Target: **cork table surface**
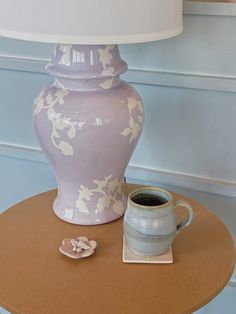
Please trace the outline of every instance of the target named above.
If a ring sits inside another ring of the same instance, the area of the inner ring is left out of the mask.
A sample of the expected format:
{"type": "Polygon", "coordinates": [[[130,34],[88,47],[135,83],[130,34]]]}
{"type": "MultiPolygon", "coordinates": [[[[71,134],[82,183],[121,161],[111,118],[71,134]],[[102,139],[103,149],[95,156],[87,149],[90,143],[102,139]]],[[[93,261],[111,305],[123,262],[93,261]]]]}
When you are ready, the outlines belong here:
{"type": "MultiPolygon", "coordinates": [[[[191,226],[183,230],[175,239],[173,246],[174,264],[164,265],[138,264],[123,264],[121,259],[122,251],[122,224],[123,218],[108,224],[93,226],[78,226],[65,223],[55,216],[51,208],[57,191],[50,191],[30,198],[14,206],[0,215],[0,305],[13,313],[20,314],[136,314],[146,313],[151,314],[169,314],[190,313],[198,309],[207,303],[221,291],[227,283],[233,271],[235,260],[235,250],[231,236],[221,221],[202,205],[194,201],[173,193],[175,198],[184,198],[192,204],[194,212],[194,218],[191,226]],[[72,260],[60,254],[58,249],[63,238],[80,236],[84,235],[98,242],[98,246],[94,255],[86,259],[78,260],[72,260]]],[[[139,186],[133,185],[126,185],[126,193],[139,186]]]]}

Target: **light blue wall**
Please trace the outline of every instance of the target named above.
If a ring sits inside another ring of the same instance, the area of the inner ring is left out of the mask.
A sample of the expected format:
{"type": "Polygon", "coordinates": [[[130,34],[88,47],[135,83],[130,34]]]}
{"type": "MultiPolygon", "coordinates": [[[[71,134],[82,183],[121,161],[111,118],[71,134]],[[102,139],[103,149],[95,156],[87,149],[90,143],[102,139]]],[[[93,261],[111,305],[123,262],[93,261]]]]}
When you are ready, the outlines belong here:
{"type": "Polygon", "coordinates": [[[36,194],[40,191],[45,191],[53,189],[56,185],[55,181],[54,176],[48,164],[43,163],[4,156],[0,156],[0,166],[1,174],[0,185],[1,197],[0,201],[2,210],[7,208],[16,203],[20,200],[27,198],[32,195],[36,194]]]}
{"type": "Polygon", "coordinates": [[[33,147],[38,146],[33,129],[32,122],[32,107],[33,101],[39,91],[50,79],[48,75],[18,71],[0,70],[0,99],[1,103],[0,110],[0,141],[5,143],[12,144],[24,145],[33,147]]]}
{"type": "MultiPolygon", "coordinates": [[[[232,4],[222,6],[218,4],[209,5],[192,3],[185,6],[184,33],[178,37],[153,43],[134,45],[124,45],[120,47],[121,56],[128,62],[130,69],[124,76],[140,93],[145,105],[145,127],[140,141],[127,170],[127,175],[131,181],[145,181],[149,184],[161,185],[199,200],[214,211],[225,223],[236,240],[236,197],[236,169],[236,64],[235,60],[236,48],[236,11],[232,4]]],[[[56,186],[53,172],[41,154],[32,128],[32,103],[39,90],[52,79],[43,70],[52,53],[53,45],[19,41],[0,38],[0,206],[0,210],[4,210],[13,204],[29,196],[52,188],[56,186]]],[[[236,307],[235,289],[231,285],[213,302],[201,310],[202,314],[215,314],[223,305],[225,314],[233,314],[236,307]]],[[[231,280],[236,282],[236,274],[231,280]]]]}
{"type": "MultiPolygon", "coordinates": [[[[184,32],[178,37],[158,42],[135,45],[123,45],[120,50],[123,58],[129,63],[130,70],[124,77],[133,83],[142,96],[145,105],[146,123],[142,137],[130,165],[175,173],[213,180],[216,184],[223,180],[226,184],[233,183],[236,187],[236,166],[234,162],[236,155],[236,149],[234,145],[235,123],[236,81],[235,44],[233,39],[236,35],[236,17],[222,16],[193,15],[187,14],[184,21],[184,32]]],[[[31,105],[36,94],[50,79],[43,71],[44,66],[51,56],[52,45],[25,42],[0,38],[0,79],[2,83],[0,87],[0,141],[4,143],[30,146],[36,148],[37,144],[31,125],[31,105]],[[14,119],[14,128],[7,122],[14,119]]]]}

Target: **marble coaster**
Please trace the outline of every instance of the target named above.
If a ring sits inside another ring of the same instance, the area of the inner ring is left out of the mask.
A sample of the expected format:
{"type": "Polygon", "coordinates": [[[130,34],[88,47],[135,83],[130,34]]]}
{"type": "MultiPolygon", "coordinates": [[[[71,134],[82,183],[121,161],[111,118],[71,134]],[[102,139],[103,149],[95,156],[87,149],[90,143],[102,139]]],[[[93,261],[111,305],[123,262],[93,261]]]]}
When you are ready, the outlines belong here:
{"type": "Polygon", "coordinates": [[[124,263],[142,263],[161,264],[168,264],[173,263],[173,258],[172,249],[170,246],[170,249],[165,253],[161,255],[155,256],[140,256],[135,254],[129,247],[127,242],[125,238],[125,236],[123,236],[123,246],[122,259],[124,263]]]}

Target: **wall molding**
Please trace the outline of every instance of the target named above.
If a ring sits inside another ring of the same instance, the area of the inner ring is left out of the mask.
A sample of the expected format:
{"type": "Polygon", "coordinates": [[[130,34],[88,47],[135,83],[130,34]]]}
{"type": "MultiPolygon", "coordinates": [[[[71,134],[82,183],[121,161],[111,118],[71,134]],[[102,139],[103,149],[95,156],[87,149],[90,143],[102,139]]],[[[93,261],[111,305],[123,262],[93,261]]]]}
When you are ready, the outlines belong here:
{"type": "MultiPolygon", "coordinates": [[[[138,165],[134,165],[130,164],[127,168],[126,172],[126,176],[128,180],[133,180],[153,182],[155,184],[165,185],[169,185],[201,191],[223,195],[232,197],[236,197],[236,181],[229,181],[221,179],[215,178],[206,177],[190,175],[190,174],[167,171],[159,169],[146,168],[138,165]]],[[[33,147],[1,142],[0,145],[0,156],[21,159],[28,161],[47,163],[48,162],[42,153],[39,147],[33,147]]]]}
{"type": "Polygon", "coordinates": [[[41,73],[45,74],[45,67],[50,60],[49,59],[37,58],[28,57],[12,55],[2,55],[4,54],[0,55],[0,69],[6,70],[21,71],[26,72],[41,73]]]}
{"type": "Polygon", "coordinates": [[[161,86],[182,88],[203,90],[207,90],[223,92],[236,92],[236,76],[226,76],[208,75],[204,75],[196,73],[173,72],[149,70],[135,69],[130,68],[123,76],[128,82],[138,84],[152,85],[161,86]]]}
{"type": "MultiPolygon", "coordinates": [[[[172,72],[167,71],[149,70],[144,69],[130,68],[122,77],[130,83],[150,85],[158,86],[182,88],[203,90],[207,90],[223,92],[236,92],[236,76],[226,76],[208,75],[196,73],[172,72]]],[[[16,71],[22,71],[27,72],[40,73],[45,74],[45,67],[49,60],[45,59],[28,58],[20,56],[0,55],[0,69],[16,71]]]]}
{"type": "Polygon", "coordinates": [[[170,185],[182,188],[184,188],[216,194],[225,196],[236,197],[236,181],[229,181],[217,178],[206,177],[193,175],[171,171],[168,171],[157,169],[148,168],[140,166],[133,165],[129,165],[126,171],[126,175],[127,179],[134,180],[141,180],[151,182],[162,185],[170,185]]]}
{"type": "Polygon", "coordinates": [[[223,16],[236,16],[236,4],[234,3],[227,3],[211,2],[207,2],[195,1],[189,0],[191,1],[184,1],[184,14],[191,15],[202,15],[223,16]]]}

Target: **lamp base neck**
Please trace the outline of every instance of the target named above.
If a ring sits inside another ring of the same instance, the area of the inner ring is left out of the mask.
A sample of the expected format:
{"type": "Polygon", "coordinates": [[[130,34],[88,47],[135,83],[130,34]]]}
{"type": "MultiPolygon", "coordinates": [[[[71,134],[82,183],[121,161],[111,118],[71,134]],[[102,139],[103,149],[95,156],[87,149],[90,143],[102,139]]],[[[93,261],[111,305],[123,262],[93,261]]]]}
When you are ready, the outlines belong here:
{"type": "Polygon", "coordinates": [[[105,90],[113,88],[119,85],[120,81],[120,74],[124,73],[127,69],[127,65],[120,57],[119,50],[117,45],[60,45],[56,45],[51,62],[47,65],[46,69],[49,74],[55,76],[55,85],[65,89],[85,91],[92,90],[105,90]]]}

